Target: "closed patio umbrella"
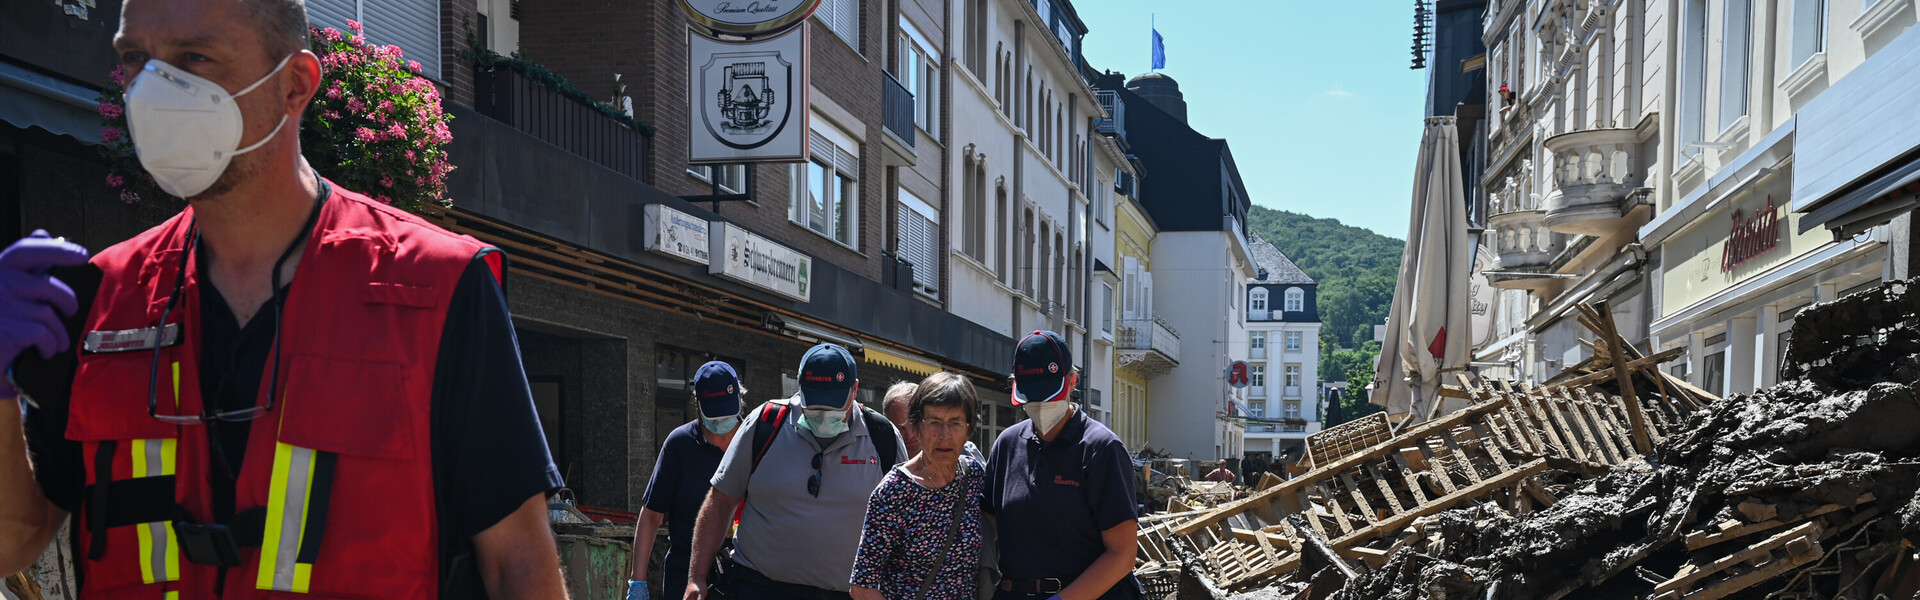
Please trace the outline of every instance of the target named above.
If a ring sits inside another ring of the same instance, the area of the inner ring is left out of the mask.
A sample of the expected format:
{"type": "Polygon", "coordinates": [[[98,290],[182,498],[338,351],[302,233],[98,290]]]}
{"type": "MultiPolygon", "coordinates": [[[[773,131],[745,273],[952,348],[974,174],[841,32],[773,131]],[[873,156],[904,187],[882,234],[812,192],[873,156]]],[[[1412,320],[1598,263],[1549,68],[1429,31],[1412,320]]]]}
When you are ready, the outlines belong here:
{"type": "Polygon", "coordinates": [[[1444,376],[1465,368],[1470,358],[1469,286],[1473,259],[1473,242],[1467,234],[1467,217],[1454,116],[1428,117],[1416,166],[1409,231],[1375,376],[1376,383],[1371,402],[1386,407],[1389,416],[1397,421],[1410,416],[1413,423],[1431,414],[1444,376]]]}

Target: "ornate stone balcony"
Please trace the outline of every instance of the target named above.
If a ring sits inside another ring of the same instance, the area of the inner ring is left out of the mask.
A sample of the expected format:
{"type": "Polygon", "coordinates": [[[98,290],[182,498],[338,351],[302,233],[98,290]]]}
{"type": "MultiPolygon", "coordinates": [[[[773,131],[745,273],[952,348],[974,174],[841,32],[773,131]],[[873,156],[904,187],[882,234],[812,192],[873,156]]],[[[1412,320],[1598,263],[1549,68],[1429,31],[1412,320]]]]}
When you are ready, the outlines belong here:
{"type": "MultiPolygon", "coordinates": [[[[1522,168],[1522,181],[1517,182],[1512,178],[1507,179],[1504,186],[1490,193],[1488,234],[1493,236],[1492,243],[1500,259],[1499,273],[1546,272],[1555,256],[1565,249],[1567,236],[1553,233],[1548,227],[1546,215],[1537,194],[1531,193],[1524,179],[1531,165],[1522,168]]],[[[1538,278],[1506,277],[1495,275],[1489,277],[1489,283],[1499,289],[1533,289],[1549,281],[1538,278]]]]}
{"type": "Polygon", "coordinates": [[[1179,333],[1156,316],[1151,319],[1127,319],[1120,322],[1117,334],[1116,360],[1118,368],[1144,378],[1153,378],[1165,373],[1179,365],[1179,333]]]}
{"type": "Polygon", "coordinates": [[[1558,233],[1604,236],[1625,225],[1623,207],[1626,196],[1643,182],[1643,176],[1636,172],[1635,159],[1638,136],[1635,129],[1616,128],[1576,131],[1557,135],[1543,141],[1544,148],[1554,156],[1553,189],[1545,195],[1543,209],[1547,228],[1558,233]]]}

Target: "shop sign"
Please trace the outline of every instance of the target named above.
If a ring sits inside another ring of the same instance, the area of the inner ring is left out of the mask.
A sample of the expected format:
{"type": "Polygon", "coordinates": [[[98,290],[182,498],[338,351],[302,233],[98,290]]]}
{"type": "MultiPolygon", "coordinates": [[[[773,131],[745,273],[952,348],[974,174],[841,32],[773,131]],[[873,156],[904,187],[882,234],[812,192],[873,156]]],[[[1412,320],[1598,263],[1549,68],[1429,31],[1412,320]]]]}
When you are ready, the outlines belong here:
{"type": "Polygon", "coordinates": [[[1490,248],[1480,244],[1476,249],[1474,264],[1470,278],[1468,306],[1470,320],[1471,346],[1478,347],[1492,342],[1492,306],[1495,300],[1495,290],[1490,285],[1485,271],[1497,269],[1498,259],[1490,248]]]}
{"type": "Polygon", "coordinates": [[[732,164],[752,162],[797,162],[805,160],[808,124],[807,28],[798,28],[774,38],[744,43],[718,40],[689,31],[688,94],[690,127],[690,162],[694,164],[732,164]]]}
{"type": "Polygon", "coordinates": [[[1245,361],[1235,361],[1229,366],[1227,378],[1229,385],[1236,389],[1246,388],[1250,385],[1249,366],[1245,361]]]}
{"type": "Polygon", "coordinates": [[[802,302],[810,301],[811,257],[762,237],[740,226],[722,222],[713,222],[710,250],[713,259],[709,266],[710,273],[802,302]]]}
{"type": "Polygon", "coordinates": [[[716,31],[742,35],[754,35],[775,33],[800,23],[822,4],[823,0],[681,0],[680,4],[691,20],[716,31]]]}
{"type": "Polygon", "coordinates": [[[1769,252],[1777,247],[1779,238],[1779,221],[1776,208],[1769,197],[1765,205],[1753,214],[1745,216],[1737,209],[1732,212],[1732,224],[1731,233],[1723,248],[1720,272],[1725,273],[1731,271],[1740,265],[1769,252]]]}
{"type": "Polygon", "coordinates": [[[709,264],[710,241],[708,221],[661,204],[649,204],[644,207],[644,225],[645,248],[650,251],[689,262],[704,265],[709,264]]]}

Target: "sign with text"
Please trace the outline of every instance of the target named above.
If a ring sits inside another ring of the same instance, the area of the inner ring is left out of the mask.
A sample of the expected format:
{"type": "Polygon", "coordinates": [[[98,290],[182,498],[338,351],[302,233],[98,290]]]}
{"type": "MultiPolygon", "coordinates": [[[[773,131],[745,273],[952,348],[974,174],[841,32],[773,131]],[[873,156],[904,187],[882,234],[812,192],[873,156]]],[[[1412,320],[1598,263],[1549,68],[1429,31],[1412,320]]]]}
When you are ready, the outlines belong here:
{"type": "Polygon", "coordinates": [[[1489,247],[1480,244],[1476,250],[1469,288],[1469,311],[1471,330],[1470,344],[1475,348],[1492,342],[1493,324],[1493,305],[1496,299],[1496,290],[1490,285],[1485,271],[1498,269],[1498,258],[1489,247]]]}
{"type": "Polygon", "coordinates": [[[682,8],[694,22],[720,32],[744,35],[754,35],[775,33],[800,23],[822,4],[824,0],[680,0],[682,8]]]}
{"type": "Polygon", "coordinates": [[[737,225],[721,222],[712,222],[709,272],[716,275],[802,302],[810,301],[811,257],[762,237],[737,225]]]}
{"type": "Polygon", "coordinates": [[[744,43],[718,40],[689,31],[688,80],[691,164],[731,164],[753,162],[798,162],[806,159],[808,122],[807,28],[803,27],[769,39],[744,43]]]}
{"type": "Polygon", "coordinates": [[[676,209],[659,204],[649,204],[644,207],[645,215],[644,226],[645,246],[647,250],[696,264],[707,265],[711,248],[709,237],[709,222],[676,209]]]}

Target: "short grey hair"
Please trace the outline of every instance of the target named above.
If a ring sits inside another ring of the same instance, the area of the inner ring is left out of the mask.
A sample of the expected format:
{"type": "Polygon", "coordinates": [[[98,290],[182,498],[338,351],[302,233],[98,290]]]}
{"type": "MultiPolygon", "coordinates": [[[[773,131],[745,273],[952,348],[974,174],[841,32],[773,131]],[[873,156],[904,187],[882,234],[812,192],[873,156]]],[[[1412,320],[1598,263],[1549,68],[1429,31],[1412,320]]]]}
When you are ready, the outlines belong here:
{"type": "Polygon", "coordinates": [[[918,384],[907,382],[896,382],[887,389],[884,395],[881,408],[883,413],[889,413],[894,405],[901,405],[904,409],[918,388],[918,384]]]}
{"type": "Polygon", "coordinates": [[[244,0],[248,14],[258,23],[264,50],[271,61],[277,61],[290,54],[310,48],[310,27],[304,0],[244,0]]]}

